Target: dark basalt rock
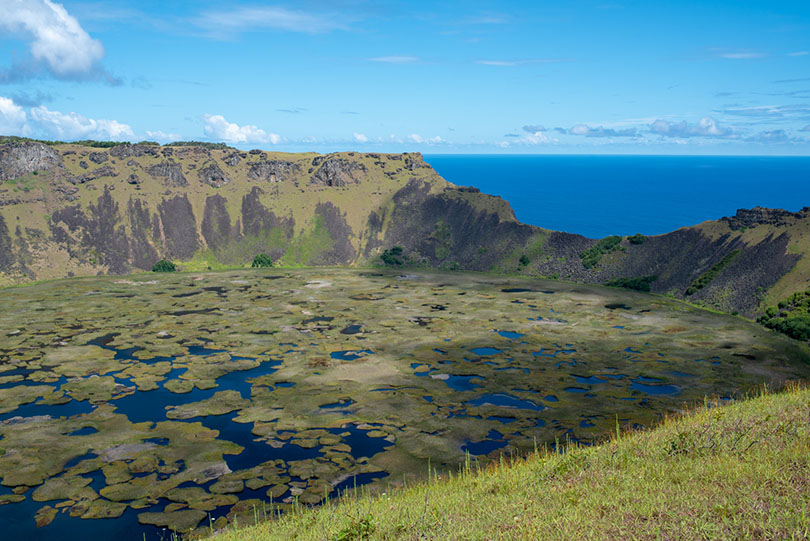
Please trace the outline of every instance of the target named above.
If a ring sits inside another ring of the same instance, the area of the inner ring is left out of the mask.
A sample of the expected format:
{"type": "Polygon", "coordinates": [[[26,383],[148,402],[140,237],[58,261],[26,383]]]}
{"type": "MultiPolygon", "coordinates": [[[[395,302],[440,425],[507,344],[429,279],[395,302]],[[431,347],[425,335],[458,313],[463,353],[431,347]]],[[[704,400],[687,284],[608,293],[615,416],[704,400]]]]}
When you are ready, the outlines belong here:
{"type": "Polygon", "coordinates": [[[129,184],[136,185],[137,185],[143,182],[142,181],[137,175],[133,173],[128,177],[127,181],[129,184]]]}
{"type": "Polygon", "coordinates": [[[88,157],[89,160],[94,163],[99,164],[106,162],[108,160],[108,156],[106,152],[91,152],[88,157]]]}
{"type": "Polygon", "coordinates": [[[52,235],[57,242],[64,244],[70,253],[78,256],[77,250],[95,254],[99,263],[107,267],[110,273],[117,274],[128,272],[128,238],[124,226],[119,224],[121,220],[118,203],[113,199],[109,186],[105,186],[104,192],[98,199],[96,204],[89,204],[86,214],[77,206],[68,207],[55,211],[52,215],[50,225],[52,235]],[[79,246],[74,246],[75,239],[79,239],[79,246]]]}
{"type": "Polygon", "coordinates": [[[188,186],[188,182],[183,174],[181,165],[170,160],[152,166],[146,170],[147,172],[154,177],[159,178],[164,181],[164,184],[171,187],[179,187],[188,186]]]}
{"type": "Polygon", "coordinates": [[[76,194],[79,190],[79,188],[73,185],[69,184],[58,184],[53,188],[56,193],[60,194],[62,198],[68,201],[74,201],[79,198],[76,194]]]}
{"type": "Polygon", "coordinates": [[[150,270],[155,262],[160,260],[156,249],[149,241],[149,236],[152,226],[148,207],[138,199],[129,199],[127,207],[129,218],[131,233],[129,237],[129,252],[131,264],[136,267],[145,270],[150,270]]]}
{"type": "Polygon", "coordinates": [[[140,157],[145,155],[156,156],[158,155],[159,146],[144,144],[135,144],[125,143],[123,144],[114,146],[110,150],[110,155],[121,159],[133,157],[140,157]]]}
{"type": "Polygon", "coordinates": [[[797,220],[810,216],[810,207],[805,207],[797,212],[792,212],[781,209],[771,209],[759,207],[751,209],[738,209],[736,215],[732,217],[724,217],[720,219],[726,222],[732,230],[739,230],[744,227],[749,228],[764,225],[782,226],[787,225],[797,220]]]}
{"type": "Polygon", "coordinates": [[[387,220],[390,224],[382,241],[368,240],[365,250],[368,257],[375,248],[400,245],[415,256],[432,265],[458,264],[460,268],[472,270],[489,270],[500,261],[517,246],[525,245],[539,229],[510,220],[504,220],[499,214],[478,209],[468,201],[450,193],[430,194],[430,185],[418,179],[413,179],[393,196],[394,205],[390,216],[376,214],[371,216],[367,226],[367,239],[377,239],[381,232],[381,224],[387,220]]]}
{"type": "Polygon", "coordinates": [[[260,188],[254,187],[251,192],[242,198],[242,228],[245,237],[251,237],[252,241],[260,243],[256,251],[268,254],[274,260],[283,256],[294,233],[295,220],[291,217],[281,218],[261,204],[260,196],[263,192],[260,188]],[[276,230],[280,230],[282,243],[270,242],[276,230]]]}
{"type": "Polygon", "coordinates": [[[172,259],[190,259],[199,248],[199,241],[197,233],[196,222],[192,207],[185,193],[163,201],[159,204],[158,209],[164,234],[167,256],[172,259]]]}
{"type": "Polygon", "coordinates": [[[315,214],[321,217],[324,225],[333,241],[332,247],[316,255],[313,260],[307,263],[318,265],[330,265],[347,264],[354,260],[357,254],[351,240],[354,235],[343,214],[337,206],[330,202],[317,204],[315,214]]]}
{"type": "Polygon", "coordinates": [[[96,169],[78,177],[74,177],[68,181],[74,184],[83,184],[104,177],[114,177],[118,175],[117,171],[113,167],[108,165],[96,169]]]}
{"type": "Polygon", "coordinates": [[[277,160],[271,160],[267,161],[263,161],[250,164],[247,176],[249,180],[255,181],[280,182],[288,180],[300,173],[300,166],[294,162],[277,160]]]}
{"type": "Polygon", "coordinates": [[[12,250],[12,241],[10,237],[6,223],[2,215],[0,215],[0,271],[6,271],[10,270],[14,263],[15,259],[12,250]]]}
{"type": "Polygon", "coordinates": [[[235,152],[223,158],[224,163],[229,166],[234,167],[238,166],[241,161],[240,153],[235,152]]]}
{"type": "Polygon", "coordinates": [[[12,143],[0,144],[0,180],[9,180],[38,171],[44,171],[62,165],[62,160],[58,152],[54,149],[41,143],[29,142],[12,143]]]}
{"type": "Polygon", "coordinates": [[[82,160],[79,162],[79,166],[84,169],[88,169],[89,167],[89,165],[86,161],[82,160]]]}
{"type": "Polygon", "coordinates": [[[232,229],[230,217],[226,208],[227,200],[219,194],[207,197],[206,201],[203,219],[201,225],[201,232],[209,248],[215,251],[218,251],[234,243],[238,242],[239,238],[239,234],[238,229],[232,229]]]}
{"type": "Polygon", "coordinates": [[[409,154],[403,154],[405,166],[405,169],[412,171],[421,168],[431,167],[425,163],[423,158],[420,153],[411,153],[409,154]]]}
{"type": "Polygon", "coordinates": [[[367,175],[367,170],[364,164],[342,158],[326,157],[319,156],[313,159],[313,166],[321,166],[312,176],[310,180],[310,184],[334,187],[341,187],[346,185],[359,183],[367,175]]]}
{"type": "Polygon", "coordinates": [[[221,187],[230,182],[230,180],[216,163],[211,162],[199,170],[197,174],[199,181],[216,188],[221,187]]]}

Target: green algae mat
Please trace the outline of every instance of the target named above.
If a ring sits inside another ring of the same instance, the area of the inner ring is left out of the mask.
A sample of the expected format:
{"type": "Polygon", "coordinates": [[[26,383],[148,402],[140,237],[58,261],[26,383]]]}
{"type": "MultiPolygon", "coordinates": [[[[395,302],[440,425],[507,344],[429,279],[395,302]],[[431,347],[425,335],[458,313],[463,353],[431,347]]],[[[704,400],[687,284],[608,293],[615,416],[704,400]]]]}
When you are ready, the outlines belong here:
{"type": "Polygon", "coordinates": [[[810,375],[806,347],[739,318],[702,311],[666,298],[595,286],[479,274],[323,269],[282,269],[70,279],[0,291],[0,504],[0,525],[13,535],[30,538],[160,535],[161,527],[184,532],[255,520],[258,508],[284,508],[295,502],[312,505],[358,484],[395,485],[424,476],[428,468],[455,469],[470,456],[484,459],[566,441],[593,442],[621,425],[647,426],[706,397],[731,399],[763,382],[773,386],[810,375]]]}

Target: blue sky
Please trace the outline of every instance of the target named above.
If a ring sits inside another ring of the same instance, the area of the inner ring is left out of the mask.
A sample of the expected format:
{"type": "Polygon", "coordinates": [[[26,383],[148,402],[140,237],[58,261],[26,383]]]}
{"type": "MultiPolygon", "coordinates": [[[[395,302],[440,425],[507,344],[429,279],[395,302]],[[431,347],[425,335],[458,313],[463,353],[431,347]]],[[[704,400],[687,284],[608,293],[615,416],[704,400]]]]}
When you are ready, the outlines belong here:
{"type": "Polygon", "coordinates": [[[444,153],[810,154],[810,3],[806,1],[609,1],[532,2],[308,0],[291,3],[180,1],[104,1],[0,0],[0,133],[53,139],[192,140],[224,141],[240,148],[324,152],[338,150],[444,153]]]}

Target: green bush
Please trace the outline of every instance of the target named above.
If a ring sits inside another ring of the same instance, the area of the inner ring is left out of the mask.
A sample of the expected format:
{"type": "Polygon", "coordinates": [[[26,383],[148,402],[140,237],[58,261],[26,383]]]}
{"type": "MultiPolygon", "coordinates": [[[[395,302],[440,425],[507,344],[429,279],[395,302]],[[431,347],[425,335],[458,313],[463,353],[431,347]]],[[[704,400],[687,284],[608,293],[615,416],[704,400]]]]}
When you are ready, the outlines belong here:
{"type": "Polygon", "coordinates": [[[648,275],[650,276],[645,276],[633,278],[618,278],[610,280],[604,284],[613,287],[618,287],[640,291],[647,292],[651,291],[651,284],[657,279],[657,275],[648,275]]]}
{"type": "Polygon", "coordinates": [[[176,141],[171,143],[166,146],[195,146],[204,148],[212,150],[221,150],[234,149],[225,143],[220,143],[197,141],[176,141]]]}
{"type": "Polygon", "coordinates": [[[176,267],[174,263],[170,261],[164,259],[159,261],[155,263],[152,269],[152,272],[176,272],[176,267]]]}
{"type": "Polygon", "coordinates": [[[629,238],[627,239],[630,244],[637,245],[643,244],[646,240],[646,237],[640,233],[627,237],[629,238]]]}
{"type": "Polygon", "coordinates": [[[404,250],[402,246],[396,245],[389,249],[390,250],[385,250],[380,257],[383,262],[386,266],[400,266],[404,264],[404,260],[403,255],[404,250]]]}
{"type": "Polygon", "coordinates": [[[251,265],[252,268],[264,268],[273,266],[273,262],[269,255],[262,253],[255,256],[251,265]]]}
{"type": "Polygon", "coordinates": [[[520,256],[519,263],[523,266],[527,266],[530,262],[530,261],[529,257],[525,254],[524,254],[520,256]]]}
{"type": "Polygon", "coordinates": [[[618,236],[609,236],[600,240],[593,246],[582,252],[580,255],[583,265],[587,270],[598,265],[603,255],[613,252],[619,248],[622,237],[618,236]]]}
{"type": "Polygon", "coordinates": [[[685,295],[689,296],[704,288],[708,284],[729,264],[739,255],[740,250],[734,250],[728,254],[719,262],[704,273],[687,288],[685,295]]]}
{"type": "Polygon", "coordinates": [[[759,317],[757,321],[765,326],[798,340],[806,341],[810,340],[810,290],[803,292],[798,292],[779,302],[777,306],[768,307],[763,315],[759,317]]]}

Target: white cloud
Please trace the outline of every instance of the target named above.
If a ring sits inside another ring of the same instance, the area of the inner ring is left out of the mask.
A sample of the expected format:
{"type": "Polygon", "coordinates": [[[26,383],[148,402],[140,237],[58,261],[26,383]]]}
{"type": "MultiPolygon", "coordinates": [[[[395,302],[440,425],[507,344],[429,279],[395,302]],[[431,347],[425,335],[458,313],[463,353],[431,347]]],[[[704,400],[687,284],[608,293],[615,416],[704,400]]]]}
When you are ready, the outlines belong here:
{"type": "Polygon", "coordinates": [[[653,122],[650,126],[650,131],[655,134],[670,137],[682,138],[697,137],[733,137],[735,133],[730,129],[719,125],[716,120],[711,117],[704,117],[696,124],[690,124],[685,121],[677,122],[670,122],[660,119],[653,122]]]}
{"type": "Polygon", "coordinates": [[[67,11],[62,5],[46,0],[0,0],[0,27],[4,32],[19,35],[30,42],[30,51],[34,66],[19,65],[0,73],[0,78],[11,81],[23,78],[43,65],[57,78],[72,79],[85,78],[89,76],[103,74],[99,64],[104,54],[104,49],[100,41],[93,39],[67,11]]]}
{"type": "Polygon", "coordinates": [[[153,140],[160,142],[170,142],[177,141],[181,139],[181,135],[173,133],[168,133],[161,131],[151,131],[147,130],[146,133],[147,137],[153,140]]]}
{"type": "Polygon", "coordinates": [[[367,143],[369,138],[365,135],[361,133],[354,133],[353,136],[355,140],[356,141],[362,143],[367,143]]]}
{"type": "Polygon", "coordinates": [[[411,134],[406,138],[410,141],[419,144],[437,144],[445,142],[440,136],[436,136],[429,138],[424,138],[418,134],[411,134]]]}
{"type": "Polygon", "coordinates": [[[406,63],[413,63],[419,60],[417,57],[409,56],[384,56],[380,57],[368,58],[369,61],[385,63],[401,64],[406,63]]]}
{"type": "Polygon", "coordinates": [[[253,125],[240,126],[234,123],[230,123],[221,115],[215,115],[205,114],[203,118],[205,122],[204,132],[209,138],[231,143],[266,143],[277,144],[281,141],[281,137],[277,134],[267,132],[253,125]]]}
{"type": "Polygon", "coordinates": [[[11,99],[4,97],[0,97],[0,134],[17,135],[25,136],[30,135],[30,128],[27,124],[27,113],[11,99]]]}
{"type": "Polygon", "coordinates": [[[810,51],[795,51],[797,52],[792,52],[787,55],[788,56],[794,57],[805,56],[810,55],[810,51]]]}
{"type": "Polygon", "coordinates": [[[520,141],[530,144],[542,144],[547,143],[556,142],[557,140],[547,135],[541,131],[536,131],[536,132],[528,134],[520,138],[520,141]]]}
{"type": "Polygon", "coordinates": [[[273,6],[250,7],[246,6],[227,10],[209,11],[192,20],[193,24],[207,31],[211,37],[222,39],[247,31],[268,29],[313,34],[325,33],[332,30],[346,28],[341,21],[346,21],[347,17],[334,14],[315,14],[304,11],[299,11],[273,6]]]}
{"type": "Polygon", "coordinates": [[[74,112],[66,113],[51,111],[44,106],[40,106],[30,109],[30,122],[32,130],[40,136],[62,140],[90,139],[111,140],[134,140],[134,133],[130,126],[114,120],[88,118],[74,112]]]}

